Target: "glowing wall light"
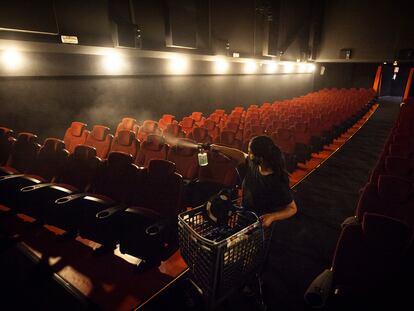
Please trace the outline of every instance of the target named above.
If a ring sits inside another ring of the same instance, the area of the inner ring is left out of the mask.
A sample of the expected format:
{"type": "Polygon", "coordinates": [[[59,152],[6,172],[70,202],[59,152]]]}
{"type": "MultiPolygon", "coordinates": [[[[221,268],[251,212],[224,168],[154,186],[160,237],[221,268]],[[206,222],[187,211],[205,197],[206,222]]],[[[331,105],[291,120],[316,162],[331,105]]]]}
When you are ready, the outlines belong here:
{"type": "Polygon", "coordinates": [[[120,72],[124,67],[125,65],[124,59],[118,54],[114,52],[111,52],[103,56],[102,64],[104,68],[107,72],[114,73],[120,72]]]}
{"type": "Polygon", "coordinates": [[[23,58],[21,53],[13,49],[8,49],[10,50],[4,50],[2,53],[2,62],[4,66],[8,69],[13,70],[15,70],[22,66],[23,62],[23,58]]]}
{"type": "Polygon", "coordinates": [[[271,63],[267,63],[266,68],[266,72],[272,74],[270,73],[275,73],[278,69],[278,64],[275,62],[269,62],[271,63]]]}
{"type": "Polygon", "coordinates": [[[284,66],[283,64],[284,69],[283,69],[285,73],[292,73],[294,69],[294,67],[293,63],[284,63],[284,66]]]}
{"type": "Polygon", "coordinates": [[[314,72],[316,68],[315,64],[308,64],[307,67],[307,71],[310,72],[314,72]]]}
{"type": "Polygon", "coordinates": [[[300,73],[305,73],[307,70],[307,65],[304,63],[300,63],[298,66],[298,68],[300,73]]]}
{"type": "Polygon", "coordinates": [[[214,68],[215,72],[219,74],[223,74],[227,72],[229,68],[229,64],[226,60],[222,59],[219,59],[214,62],[214,68]]]}
{"type": "Polygon", "coordinates": [[[176,74],[183,74],[187,72],[188,71],[189,63],[187,59],[183,57],[179,56],[172,58],[169,61],[169,69],[171,73],[176,74]]]}
{"type": "Polygon", "coordinates": [[[248,74],[252,74],[252,73],[256,72],[257,68],[257,64],[255,62],[251,61],[244,63],[244,73],[248,74]]]}

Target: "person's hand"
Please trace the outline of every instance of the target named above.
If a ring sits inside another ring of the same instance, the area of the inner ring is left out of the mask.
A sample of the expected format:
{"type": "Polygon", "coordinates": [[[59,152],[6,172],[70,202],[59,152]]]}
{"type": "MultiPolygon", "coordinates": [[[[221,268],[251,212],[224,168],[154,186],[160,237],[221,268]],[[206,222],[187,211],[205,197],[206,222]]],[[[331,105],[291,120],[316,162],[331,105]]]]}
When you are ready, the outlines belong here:
{"type": "Polygon", "coordinates": [[[260,217],[261,218],[262,226],[266,228],[269,227],[270,227],[274,220],[274,218],[272,214],[265,214],[260,217]]]}
{"type": "Polygon", "coordinates": [[[219,151],[219,148],[220,146],[216,144],[210,144],[209,147],[211,151],[219,151]]]}

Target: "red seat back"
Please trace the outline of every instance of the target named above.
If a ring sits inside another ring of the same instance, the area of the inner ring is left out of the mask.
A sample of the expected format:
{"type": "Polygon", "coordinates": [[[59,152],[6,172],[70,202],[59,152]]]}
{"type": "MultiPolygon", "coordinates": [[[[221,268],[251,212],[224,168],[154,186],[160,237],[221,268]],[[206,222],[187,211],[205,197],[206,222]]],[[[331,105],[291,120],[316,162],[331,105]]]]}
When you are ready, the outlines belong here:
{"type": "Polygon", "coordinates": [[[241,141],[237,139],[236,138],[236,133],[228,131],[225,131],[221,132],[218,142],[219,143],[226,146],[235,148],[240,149],[241,149],[242,145],[241,141]]]}
{"type": "Polygon", "coordinates": [[[165,160],[167,156],[167,152],[168,148],[164,139],[162,136],[152,134],[147,137],[147,140],[141,143],[141,147],[137,155],[135,163],[136,164],[141,167],[148,167],[150,160],[155,159],[160,159],[165,160]]]}
{"type": "Polygon", "coordinates": [[[98,172],[97,177],[91,187],[92,192],[95,193],[107,196],[119,203],[132,204],[132,198],[136,190],[136,183],[137,174],[139,174],[139,168],[133,164],[134,160],[131,154],[122,152],[110,152],[106,161],[104,161],[98,172]]]}
{"type": "Polygon", "coordinates": [[[64,141],[66,148],[69,152],[69,153],[73,153],[76,146],[81,144],[85,144],[87,138],[89,134],[89,131],[85,128],[88,126],[84,123],[76,121],[72,122],[70,128],[67,129],[66,132],[64,136],[64,141]]]}
{"type": "Polygon", "coordinates": [[[56,178],[56,182],[60,183],[67,184],[81,191],[86,191],[91,184],[94,179],[96,175],[97,171],[101,164],[101,160],[96,156],[96,149],[90,146],[84,145],[78,145],[75,149],[73,154],[69,155],[65,165],[62,170],[61,174],[56,178]]]}
{"type": "Polygon", "coordinates": [[[135,159],[140,148],[140,144],[138,140],[137,141],[136,136],[134,132],[129,130],[120,130],[117,135],[117,136],[114,137],[110,150],[112,152],[122,152],[130,154],[135,159]]]}
{"type": "Polygon", "coordinates": [[[6,165],[22,173],[27,173],[33,171],[37,156],[37,153],[40,147],[40,146],[37,142],[37,136],[31,133],[21,132],[18,136],[16,141],[13,145],[6,165]]]}
{"type": "Polygon", "coordinates": [[[121,120],[121,121],[118,125],[115,134],[116,137],[118,135],[119,131],[124,130],[128,130],[133,132],[136,134],[138,130],[139,126],[138,128],[137,120],[133,118],[127,117],[126,117],[121,120]]]}
{"type": "Polygon", "coordinates": [[[110,130],[108,127],[100,125],[95,125],[92,130],[87,139],[86,140],[85,145],[88,145],[95,148],[96,150],[97,156],[102,159],[106,159],[110,149],[113,137],[113,135],[109,134],[110,130]]]}
{"type": "Polygon", "coordinates": [[[212,138],[209,134],[207,129],[206,128],[196,127],[187,135],[187,138],[191,139],[199,143],[210,143],[212,142],[212,138]]]}
{"type": "Polygon", "coordinates": [[[58,139],[52,138],[47,138],[42,146],[38,152],[36,162],[33,171],[34,174],[42,177],[46,181],[51,182],[52,178],[58,176],[60,172],[65,165],[69,154],[67,150],[65,149],[65,145],[63,141],[58,139]]]}
{"type": "Polygon", "coordinates": [[[191,180],[195,179],[198,175],[199,166],[198,163],[198,154],[197,149],[193,147],[194,141],[187,139],[180,139],[177,144],[171,148],[168,152],[167,160],[168,160],[176,164],[176,171],[185,179],[191,180]]]}
{"type": "Polygon", "coordinates": [[[152,210],[161,217],[172,219],[175,219],[182,210],[181,197],[182,199],[182,176],[176,172],[175,164],[169,161],[165,160],[154,159],[149,162],[146,179],[142,186],[141,193],[135,196],[134,201],[134,205],[152,210]]]}
{"type": "Polygon", "coordinates": [[[150,120],[146,120],[142,123],[144,124],[139,128],[137,135],[138,140],[141,142],[145,141],[149,135],[154,134],[159,134],[160,132],[158,128],[158,124],[156,121],[150,120]]]}

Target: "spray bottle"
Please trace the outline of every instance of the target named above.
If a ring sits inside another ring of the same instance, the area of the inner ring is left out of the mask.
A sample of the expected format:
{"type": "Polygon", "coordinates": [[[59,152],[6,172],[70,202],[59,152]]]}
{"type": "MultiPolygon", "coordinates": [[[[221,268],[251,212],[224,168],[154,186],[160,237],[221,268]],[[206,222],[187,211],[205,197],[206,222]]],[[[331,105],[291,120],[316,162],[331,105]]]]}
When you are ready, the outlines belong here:
{"type": "Polygon", "coordinates": [[[198,161],[200,166],[207,166],[208,164],[208,157],[207,152],[210,148],[210,144],[206,143],[199,143],[198,146],[198,161]]]}

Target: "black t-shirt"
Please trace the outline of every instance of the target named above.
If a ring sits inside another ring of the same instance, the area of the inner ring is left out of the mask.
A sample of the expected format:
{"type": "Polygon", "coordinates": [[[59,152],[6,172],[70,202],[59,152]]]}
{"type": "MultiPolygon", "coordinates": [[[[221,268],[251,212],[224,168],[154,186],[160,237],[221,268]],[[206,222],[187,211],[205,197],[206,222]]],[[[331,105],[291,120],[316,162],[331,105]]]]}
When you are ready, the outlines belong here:
{"type": "Polygon", "coordinates": [[[242,205],[243,207],[256,213],[260,216],[267,213],[271,213],[285,208],[293,199],[287,178],[284,179],[274,173],[267,175],[260,174],[258,166],[248,159],[246,159],[246,163],[240,166],[239,170],[244,177],[243,182],[243,190],[242,205]]]}

